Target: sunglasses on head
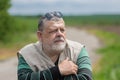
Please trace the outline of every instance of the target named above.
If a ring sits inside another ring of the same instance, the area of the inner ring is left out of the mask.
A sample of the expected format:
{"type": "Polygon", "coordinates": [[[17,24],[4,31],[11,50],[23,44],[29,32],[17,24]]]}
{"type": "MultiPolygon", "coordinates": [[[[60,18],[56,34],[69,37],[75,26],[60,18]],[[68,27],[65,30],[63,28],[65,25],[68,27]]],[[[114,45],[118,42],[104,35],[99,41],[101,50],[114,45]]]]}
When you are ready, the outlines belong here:
{"type": "Polygon", "coordinates": [[[49,20],[54,17],[62,18],[63,16],[61,12],[49,12],[51,13],[47,13],[45,14],[45,18],[47,18],[49,20]]]}

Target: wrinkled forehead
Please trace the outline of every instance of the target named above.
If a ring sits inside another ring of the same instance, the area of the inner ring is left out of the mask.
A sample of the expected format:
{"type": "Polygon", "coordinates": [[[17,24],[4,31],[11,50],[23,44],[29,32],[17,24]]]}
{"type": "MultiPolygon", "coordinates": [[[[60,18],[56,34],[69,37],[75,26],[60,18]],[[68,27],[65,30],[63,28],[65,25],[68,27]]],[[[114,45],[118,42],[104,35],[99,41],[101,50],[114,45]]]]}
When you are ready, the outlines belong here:
{"type": "Polygon", "coordinates": [[[66,26],[65,25],[63,18],[53,18],[50,20],[45,19],[43,22],[44,23],[44,27],[60,27],[58,26],[62,27],[66,26]]]}

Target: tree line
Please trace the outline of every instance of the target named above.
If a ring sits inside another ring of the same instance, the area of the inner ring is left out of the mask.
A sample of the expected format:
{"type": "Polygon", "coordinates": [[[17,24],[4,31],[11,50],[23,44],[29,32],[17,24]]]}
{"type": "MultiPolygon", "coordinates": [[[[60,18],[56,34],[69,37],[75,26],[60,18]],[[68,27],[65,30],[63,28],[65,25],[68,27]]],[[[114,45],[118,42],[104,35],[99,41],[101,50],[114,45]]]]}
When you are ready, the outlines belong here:
{"type": "Polygon", "coordinates": [[[14,34],[15,30],[14,24],[14,20],[12,16],[10,16],[9,12],[8,14],[8,9],[11,7],[10,0],[0,0],[0,42],[5,42],[9,40],[7,39],[10,39],[12,34],[14,34]]]}

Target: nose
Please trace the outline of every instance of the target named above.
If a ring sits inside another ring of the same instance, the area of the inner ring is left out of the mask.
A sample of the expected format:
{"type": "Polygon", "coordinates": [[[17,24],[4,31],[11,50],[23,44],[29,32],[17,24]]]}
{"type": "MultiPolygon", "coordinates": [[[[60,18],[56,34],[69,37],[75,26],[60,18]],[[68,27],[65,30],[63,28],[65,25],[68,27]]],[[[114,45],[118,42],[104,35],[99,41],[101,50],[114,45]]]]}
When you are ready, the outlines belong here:
{"type": "Polygon", "coordinates": [[[64,34],[58,29],[57,33],[55,34],[58,36],[62,36],[64,34]]]}

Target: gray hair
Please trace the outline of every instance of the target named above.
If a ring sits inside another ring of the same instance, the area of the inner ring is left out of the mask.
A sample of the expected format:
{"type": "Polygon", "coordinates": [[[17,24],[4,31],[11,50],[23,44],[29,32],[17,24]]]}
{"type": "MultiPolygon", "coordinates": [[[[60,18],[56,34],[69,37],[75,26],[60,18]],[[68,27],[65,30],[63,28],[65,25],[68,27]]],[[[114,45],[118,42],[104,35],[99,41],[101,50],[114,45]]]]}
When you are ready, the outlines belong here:
{"type": "Polygon", "coordinates": [[[56,22],[61,20],[63,16],[61,12],[59,12],[53,11],[55,12],[51,12],[44,14],[46,15],[41,16],[41,17],[38,23],[38,29],[39,31],[43,31],[45,21],[55,21],[56,22]]]}

